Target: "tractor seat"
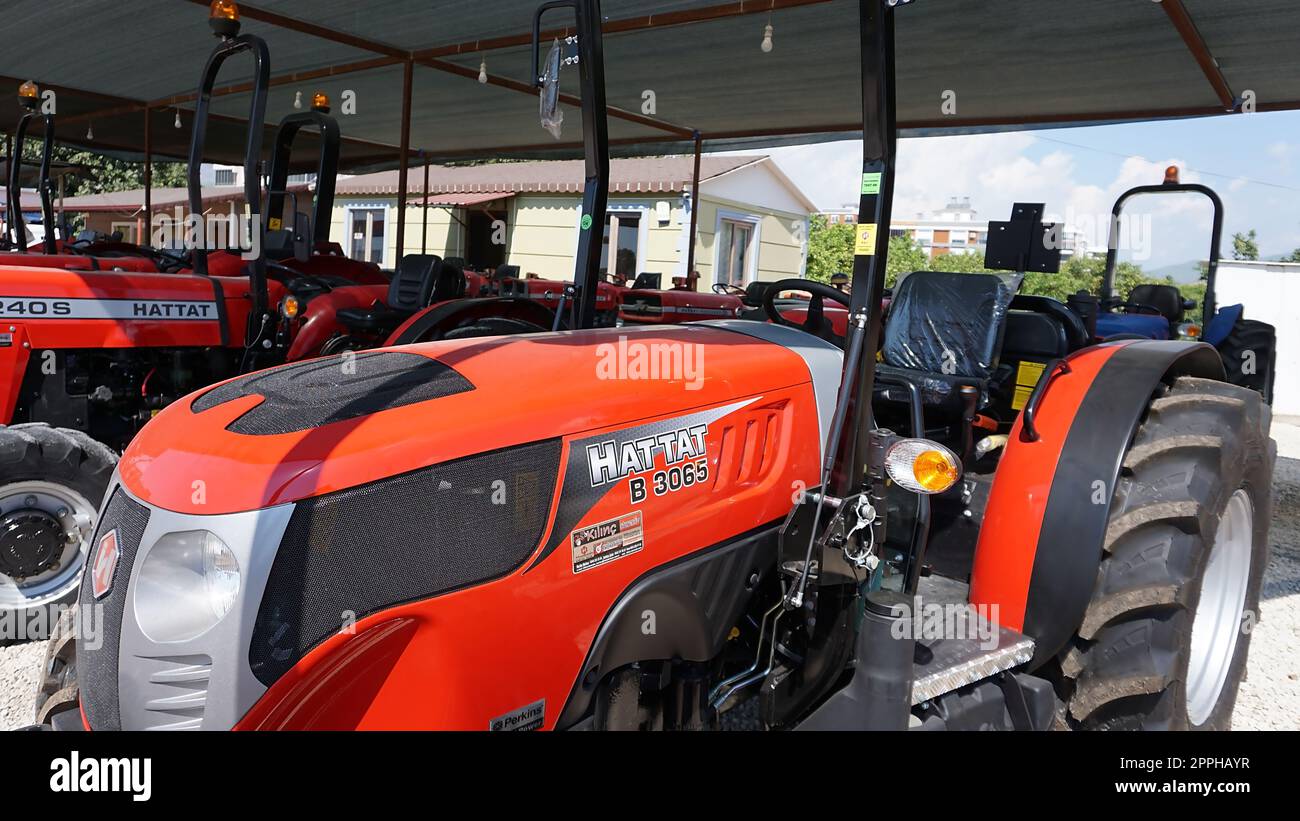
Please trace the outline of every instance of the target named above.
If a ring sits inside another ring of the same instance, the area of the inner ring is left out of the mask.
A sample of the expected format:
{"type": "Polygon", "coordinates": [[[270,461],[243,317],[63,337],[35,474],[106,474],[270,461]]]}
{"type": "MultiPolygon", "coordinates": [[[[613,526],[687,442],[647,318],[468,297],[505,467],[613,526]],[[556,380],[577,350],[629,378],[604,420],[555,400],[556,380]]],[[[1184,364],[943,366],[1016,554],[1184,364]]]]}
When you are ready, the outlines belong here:
{"type": "Polygon", "coordinates": [[[466,290],[466,280],[462,271],[436,255],[422,255],[410,254],[402,258],[390,283],[386,305],[378,302],[366,309],[353,308],[340,310],[337,315],[339,321],[354,332],[385,334],[395,329],[408,318],[429,305],[463,296],[466,290]]]}
{"type": "Polygon", "coordinates": [[[1182,321],[1184,316],[1184,308],[1183,299],[1180,291],[1176,286],[1159,284],[1143,284],[1135,287],[1130,291],[1127,302],[1150,306],[1157,309],[1170,323],[1178,323],[1182,321]]]}
{"type": "Polygon", "coordinates": [[[757,308],[761,308],[769,283],[757,280],[748,284],[745,289],[745,294],[741,298],[743,304],[749,307],[757,308]]]}
{"type": "MultiPolygon", "coordinates": [[[[1014,295],[1014,288],[998,275],[919,271],[906,276],[894,290],[877,372],[884,384],[910,383],[919,388],[929,430],[933,421],[946,430],[959,423],[970,395],[963,396],[962,387],[974,388],[977,405],[987,402],[989,383],[998,368],[1009,305],[1014,295]]],[[[895,394],[881,393],[889,401],[895,394]]]]}

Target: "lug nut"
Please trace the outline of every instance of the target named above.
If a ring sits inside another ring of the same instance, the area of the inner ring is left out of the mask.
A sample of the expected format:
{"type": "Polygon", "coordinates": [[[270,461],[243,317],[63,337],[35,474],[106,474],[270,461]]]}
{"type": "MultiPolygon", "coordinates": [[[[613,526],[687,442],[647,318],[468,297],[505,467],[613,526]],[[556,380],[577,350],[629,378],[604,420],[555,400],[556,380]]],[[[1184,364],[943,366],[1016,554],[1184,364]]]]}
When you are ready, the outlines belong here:
{"type": "Polygon", "coordinates": [[[34,507],[37,503],[37,497],[33,495],[27,495],[24,500],[24,504],[29,507],[34,507]]]}

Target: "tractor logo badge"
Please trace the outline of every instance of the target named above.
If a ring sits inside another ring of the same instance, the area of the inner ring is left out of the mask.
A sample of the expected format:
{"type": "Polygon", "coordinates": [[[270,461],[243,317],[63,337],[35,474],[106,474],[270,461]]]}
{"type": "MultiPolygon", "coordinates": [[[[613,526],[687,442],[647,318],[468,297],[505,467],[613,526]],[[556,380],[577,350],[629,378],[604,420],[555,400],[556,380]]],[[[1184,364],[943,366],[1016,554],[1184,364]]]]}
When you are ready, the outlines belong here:
{"type": "Polygon", "coordinates": [[[93,560],[91,568],[91,576],[92,592],[95,599],[99,599],[106,595],[110,590],[120,553],[118,545],[118,538],[116,528],[105,534],[99,541],[93,560]]]}

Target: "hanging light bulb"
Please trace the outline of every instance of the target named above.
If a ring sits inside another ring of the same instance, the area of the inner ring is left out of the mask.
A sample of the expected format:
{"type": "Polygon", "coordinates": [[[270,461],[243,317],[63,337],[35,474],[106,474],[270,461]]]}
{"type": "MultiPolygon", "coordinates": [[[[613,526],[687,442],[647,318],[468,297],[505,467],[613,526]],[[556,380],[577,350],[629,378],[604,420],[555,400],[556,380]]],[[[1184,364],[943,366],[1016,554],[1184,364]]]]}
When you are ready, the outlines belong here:
{"type": "Polygon", "coordinates": [[[303,108],[303,100],[301,91],[297,91],[295,95],[293,106],[295,109],[300,110],[303,108]]]}
{"type": "Polygon", "coordinates": [[[88,129],[86,133],[86,140],[91,141],[95,140],[94,139],[93,124],[89,124],[88,129]]]}
{"type": "Polygon", "coordinates": [[[761,45],[762,52],[769,53],[773,50],[773,35],[774,29],[770,18],[764,29],[764,36],[761,45]]]}
{"type": "Polygon", "coordinates": [[[180,112],[177,108],[174,121],[174,128],[178,129],[182,129],[182,122],[180,112]]]}
{"type": "Polygon", "coordinates": [[[482,58],[478,75],[478,82],[485,85],[488,81],[487,67],[485,58],[482,58]]]}

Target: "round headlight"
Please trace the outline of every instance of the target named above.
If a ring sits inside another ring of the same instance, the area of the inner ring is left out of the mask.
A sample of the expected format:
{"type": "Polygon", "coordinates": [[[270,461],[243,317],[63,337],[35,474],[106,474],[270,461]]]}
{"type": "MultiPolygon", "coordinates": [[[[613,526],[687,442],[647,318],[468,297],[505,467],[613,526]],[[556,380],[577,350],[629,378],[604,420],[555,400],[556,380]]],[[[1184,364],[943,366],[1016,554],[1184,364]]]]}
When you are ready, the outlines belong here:
{"type": "Polygon", "coordinates": [[[185,641],[198,637],[218,623],[234,605],[240,588],[240,570],[234,554],[220,538],[208,531],[187,531],[167,534],[158,540],[148,554],[134,584],[134,603],[137,623],[148,638],[159,643],[185,641]]]}

